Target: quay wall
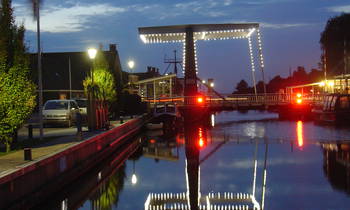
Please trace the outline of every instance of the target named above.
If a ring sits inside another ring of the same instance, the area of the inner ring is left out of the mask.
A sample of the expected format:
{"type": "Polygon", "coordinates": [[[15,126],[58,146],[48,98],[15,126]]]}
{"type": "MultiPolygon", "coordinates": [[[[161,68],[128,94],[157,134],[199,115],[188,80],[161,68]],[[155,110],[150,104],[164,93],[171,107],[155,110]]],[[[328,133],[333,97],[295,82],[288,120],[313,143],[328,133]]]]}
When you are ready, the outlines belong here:
{"type": "Polygon", "coordinates": [[[118,146],[138,133],[141,128],[148,121],[149,116],[145,115],[131,120],[119,126],[105,132],[92,137],[82,142],[72,146],[43,159],[33,162],[11,173],[0,178],[0,209],[17,208],[25,209],[41,201],[45,195],[55,192],[57,186],[66,184],[68,180],[73,180],[85,172],[101,160],[111,154],[118,146]]]}

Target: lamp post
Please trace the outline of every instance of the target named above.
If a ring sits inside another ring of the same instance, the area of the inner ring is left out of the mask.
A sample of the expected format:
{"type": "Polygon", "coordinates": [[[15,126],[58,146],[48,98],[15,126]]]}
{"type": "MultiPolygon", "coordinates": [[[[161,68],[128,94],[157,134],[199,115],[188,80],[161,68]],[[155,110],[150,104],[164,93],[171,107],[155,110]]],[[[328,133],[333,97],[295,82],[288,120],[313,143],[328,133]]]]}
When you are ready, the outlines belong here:
{"type": "Polygon", "coordinates": [[[97,52],[97,50],[93,48],[89,48],[87,52],[88,52],[88,55],[91,60],[91,71],[90,69],[91,77],[91,88],[89,91],[89,108],[88,121],[88,125],[89,131],[95,130],[96,128],[96,123],[95,108],[94,83],[94,73],[93,60],[95,59],[97,52]]]}

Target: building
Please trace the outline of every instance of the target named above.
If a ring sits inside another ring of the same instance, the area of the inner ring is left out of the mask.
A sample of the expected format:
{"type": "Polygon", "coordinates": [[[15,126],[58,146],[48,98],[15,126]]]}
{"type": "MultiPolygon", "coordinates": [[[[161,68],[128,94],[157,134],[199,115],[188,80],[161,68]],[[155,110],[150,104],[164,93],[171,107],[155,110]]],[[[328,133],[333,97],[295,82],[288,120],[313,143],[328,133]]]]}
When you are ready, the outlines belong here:
{"type": "MultiPolygon", "coordinates": [[[[90,74],[92,63],[87,54],[87,52],[52,52],[48,53],[42,53],[42,72],[43,94],[44,101],[51,99],[64,99],[81,97],[85,97],[84,92],[83,81],[88,74],[90,74]]],[[[128,73],[122,71],[119,55],[116,44],[109,44],[109,50],[105,51],[102,50],[109,65],[110,70],[115,76],[117,87],[116,86],[118,94],[122,88],[121,83],[122,80],[125,85],[128,79],[128,73]]],[[[30,63],[31,75],[34,82],[38,84],[37,54],[30,54],[30,63]]]]}

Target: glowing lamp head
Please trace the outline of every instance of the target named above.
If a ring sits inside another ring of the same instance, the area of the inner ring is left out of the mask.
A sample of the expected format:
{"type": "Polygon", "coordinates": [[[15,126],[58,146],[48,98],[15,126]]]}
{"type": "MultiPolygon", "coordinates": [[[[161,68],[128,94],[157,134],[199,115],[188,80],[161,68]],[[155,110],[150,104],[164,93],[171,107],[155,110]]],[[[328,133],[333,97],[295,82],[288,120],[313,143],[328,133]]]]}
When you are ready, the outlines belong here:
{"type": "Polygon", "coordinates": [[[297,93],[297,98],[301,98],[302,96],[302,94],[301,93],[297,93]]]}
{"type": "Polygon", "coordinates": [[[88,51],[87,50],[90,59],[95,59],[97,52],[98,51],[94,48],[89,48],[88,51]]]}
{"type": "Polygon", "coordinates": [[[133,69],[135,65],[135,62],[133,60],[129,60],[128,63],[128,67],[131,69],[133,69]]]}
{"type": "Polygon", "coordinates": [[[299,98],[296,100],[297,104],[302,104],[302,99],[299,98]]]}
{"type": "Polygon", "coordinates": [[[214,87],[214,83],[212,83],[214,82],[210,83],[210,87],[214,87]]]}

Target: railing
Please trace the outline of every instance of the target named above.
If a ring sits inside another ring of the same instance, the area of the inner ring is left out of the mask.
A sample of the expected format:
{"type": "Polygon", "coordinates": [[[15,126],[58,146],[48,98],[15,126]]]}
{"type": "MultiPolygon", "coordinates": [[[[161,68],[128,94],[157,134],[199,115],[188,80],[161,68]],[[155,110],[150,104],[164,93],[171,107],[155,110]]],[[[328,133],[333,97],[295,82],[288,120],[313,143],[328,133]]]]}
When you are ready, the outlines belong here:
{"type": "MultiPolygon", "coordinates": [[[[296,94],[257,94],[259,95],[251,94],[235,94],[233,95],[229,95],[224,98],[204,96],[200,96],[202,97],[202,101],[198,101],[199,96],[193,96],[189,97],[179,96],[173,97],[151,98],[153,99],[142,98],[142,100],[148,102],[152,104],[159,103],[175,103],[180,106],[202,105],[203,106],[230,106],[234,105],[241,106],[246,106],[269,105],[276,105],[291,104],[295,103],[298,98],[296,94]]],[[[309,103],[316,104],[322,102],[325,95],[323,94],[305,94],[300,97],[304,103],[309,103]]]]}

